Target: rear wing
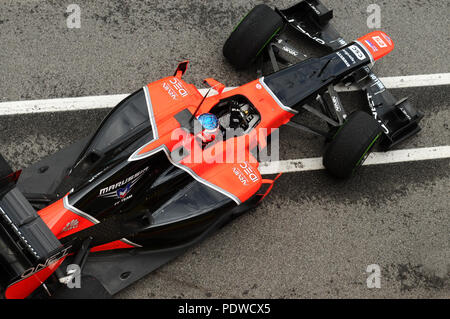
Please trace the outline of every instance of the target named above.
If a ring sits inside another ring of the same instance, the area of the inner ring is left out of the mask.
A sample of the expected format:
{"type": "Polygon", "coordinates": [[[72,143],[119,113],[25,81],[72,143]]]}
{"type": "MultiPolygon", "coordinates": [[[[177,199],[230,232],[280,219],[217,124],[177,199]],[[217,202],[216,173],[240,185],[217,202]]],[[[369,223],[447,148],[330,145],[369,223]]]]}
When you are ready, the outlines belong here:
{"type": "Polygon", "coordinates": [[[16,186],[16,182],[21,172],[14,173],[1,154],[0,156],[0,277],[0,293],[7,298],[25,298],[45,281],[52,272],[48,270],[48,266],[54,266],[55,262],[60,260],[51,257],[58,253],[63,246],[39,216],[36,211],[16,186]]]}

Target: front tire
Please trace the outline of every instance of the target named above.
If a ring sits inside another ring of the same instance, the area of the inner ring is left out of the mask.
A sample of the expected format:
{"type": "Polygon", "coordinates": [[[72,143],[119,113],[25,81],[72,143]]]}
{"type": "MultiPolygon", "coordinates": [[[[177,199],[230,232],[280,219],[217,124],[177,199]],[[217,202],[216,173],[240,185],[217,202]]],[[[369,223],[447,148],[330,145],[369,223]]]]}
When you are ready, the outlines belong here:
{"type": "Polygon", "coordinates": [[[276,34],[280,32],[284,24],[282,17],[268,6],[261,3],[255,7],[244,17],[231,34],[223,46],[223,54],[236,69],[243,69],[248,67],[253,63],[256,58],[273,38],[276,34]]]}
{"type": "Polygon", "coordinates": [[[362,111],[358,111],[351,114],[341,128],[337,132],[324,153],[323,160],[323,164],[330,174],[335,177],[343,179],[351,176],[356,169],[360,167],[369,154],[376,142],[382,136],[382,129],[376,120],[368,114],[362,111]]]}

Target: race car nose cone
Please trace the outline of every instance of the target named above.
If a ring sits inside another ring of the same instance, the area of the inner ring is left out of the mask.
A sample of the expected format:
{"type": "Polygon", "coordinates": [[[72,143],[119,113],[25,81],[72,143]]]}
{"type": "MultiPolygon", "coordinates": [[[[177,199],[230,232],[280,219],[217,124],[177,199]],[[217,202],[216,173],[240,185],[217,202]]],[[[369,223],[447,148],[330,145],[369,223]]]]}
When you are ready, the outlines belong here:
{"type": "Polygon", "coordinates": [[[383,57],[389,53],[394,49],[394,44],[391,38],[385,33],[381,31],[374,31],[358,39],[358,40],[368,51],[372,56],[374,61],[375,61],[383,57]]]}

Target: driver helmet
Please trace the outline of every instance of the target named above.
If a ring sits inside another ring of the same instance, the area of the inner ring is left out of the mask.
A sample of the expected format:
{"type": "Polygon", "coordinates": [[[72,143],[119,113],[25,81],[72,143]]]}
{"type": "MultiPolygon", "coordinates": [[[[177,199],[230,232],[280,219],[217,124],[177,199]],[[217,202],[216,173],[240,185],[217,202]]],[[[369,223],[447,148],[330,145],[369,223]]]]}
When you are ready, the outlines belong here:
{"type": "Polygon", "coordinates": [[[199,136],[205,144],[206,143],[213,141],[218,134],[219,132],[219,122],[217,118],[214,114],[209,113],[205,113],[198,116],[197,119],[201,124],[202,126],[202,131],[199,136]]]}

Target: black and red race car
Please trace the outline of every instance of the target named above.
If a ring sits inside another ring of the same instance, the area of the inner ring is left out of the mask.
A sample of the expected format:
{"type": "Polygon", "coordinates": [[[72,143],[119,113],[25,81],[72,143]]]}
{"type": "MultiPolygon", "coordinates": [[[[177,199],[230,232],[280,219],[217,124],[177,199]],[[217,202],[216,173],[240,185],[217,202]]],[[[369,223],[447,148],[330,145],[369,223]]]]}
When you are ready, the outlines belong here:
{"type": "Polygon", "coordinates": [[[148,84],[119,103],[104,120],[94,134],[44,159],[21,172],[13,172],[7,162],[0,155],[0,292],[4,298],[98,298],[111,296],[185,251],[233,218],[256,206],[272,188],[273,180],[261,178],[254,149],[264,149],[272,130],[287,124],[324,137],[328,144],[324,157],[324,165],[335,177],[347,177],[360,165],[376,142],[383,143],[387,148],[418,132],[421,115],[405,100],[397,101],[370,70],[369,66],[393,49],[394,43],[384,32],[376,31],[350,43],[343,40],[329,23],[333,13],[317,1],[303,1],[286,10],[273,10],[262,4],[248,13],[232,33],[224,46],[224,54],[235,67],[244,68],[255,62],[269,60],[276,71],[237,88],[226,90],[224,85],[212,79],[205,80],[217,94],[203,96],[196,87],[181,80],[188,66],[187,62],[180,63],[174,75],[148,84]],[[340,82],[360,85],[367,94],[369,105],[367,112],[359,111],[347,115],[334,89],[340,82]],[[283,36],[286,29],[291,29],[330,49],[330,53],[321,57],[298,61],[299,54],[283,36]],[[329,133],[292,120],[301,116],[303,110],[310,112],[329,123],[329,133]],[[319,108],[310,107],[312,99],[321,102],[319,108]]]}

